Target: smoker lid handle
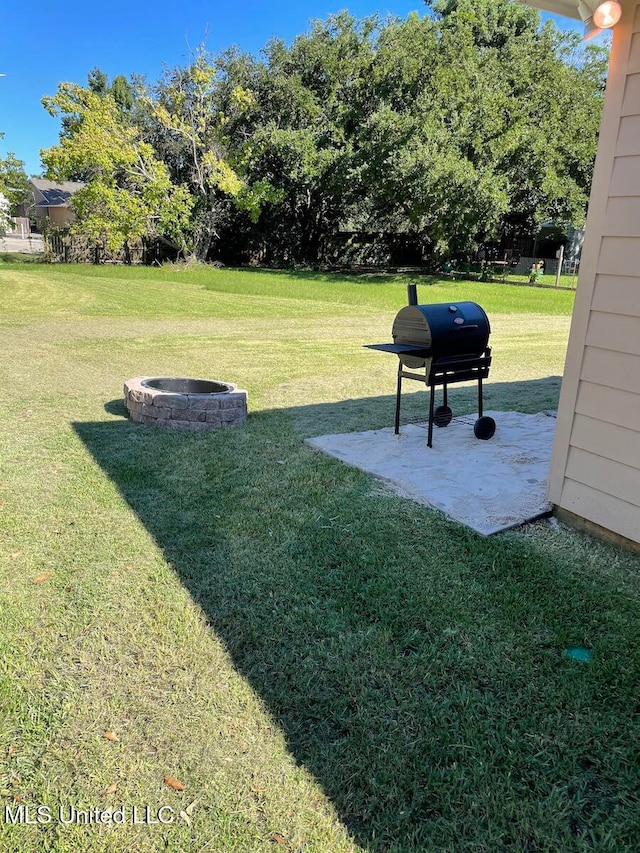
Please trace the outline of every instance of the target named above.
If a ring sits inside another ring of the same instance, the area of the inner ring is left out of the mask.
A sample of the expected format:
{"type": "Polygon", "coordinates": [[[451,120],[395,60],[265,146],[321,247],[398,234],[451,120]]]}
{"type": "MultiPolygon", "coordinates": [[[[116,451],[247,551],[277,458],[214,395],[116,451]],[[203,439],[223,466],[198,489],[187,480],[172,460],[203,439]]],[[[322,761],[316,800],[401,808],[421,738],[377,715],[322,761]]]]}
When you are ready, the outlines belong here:
{"type": "Polygon", "coordinates": [[[472,324],[468,325],[458,325],[449,331],[458,332],[469,330],[476,330],[480,327],[476,324],[472,324]]]}

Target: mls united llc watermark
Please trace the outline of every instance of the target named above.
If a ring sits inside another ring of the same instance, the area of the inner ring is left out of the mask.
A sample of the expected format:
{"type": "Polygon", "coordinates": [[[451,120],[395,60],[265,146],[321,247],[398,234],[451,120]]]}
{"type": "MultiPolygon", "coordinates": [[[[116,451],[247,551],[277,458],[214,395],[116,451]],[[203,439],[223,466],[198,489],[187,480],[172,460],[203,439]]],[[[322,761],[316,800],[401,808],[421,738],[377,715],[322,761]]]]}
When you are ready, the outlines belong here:
{"type": "Polygon", "coordinates": [[[4,805],[4,824],[25,825],[29,824],[42,825],[53,823],[72,825],[165,825],[174,823],[183,816],[168,804],[155,807],[148,805],[135,805],[104,808],[80,809],[73,805],[61,805],[55,809],[43,804],[35,806],[21,804],[13,806],[4,805]]]}

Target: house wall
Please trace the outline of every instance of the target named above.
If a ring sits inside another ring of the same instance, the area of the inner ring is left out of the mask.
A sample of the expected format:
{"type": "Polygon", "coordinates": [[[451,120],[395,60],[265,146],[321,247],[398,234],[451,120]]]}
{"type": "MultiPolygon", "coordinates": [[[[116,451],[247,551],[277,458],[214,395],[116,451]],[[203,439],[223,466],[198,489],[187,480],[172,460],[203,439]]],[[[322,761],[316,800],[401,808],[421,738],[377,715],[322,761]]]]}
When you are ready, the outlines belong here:
{"type": "Polygon", "coordinates": [[[12,217],[10,221],[10,225],[8,233],[12,233],[12,236],[23,237],[27,237],[31,232],[30,221],[28,217],[12,217]]]}
{"type": "Polygon", "coordinates": [[[575,305],[561,393],[548,490],[549,499],[559,507],[635,542],[640,542],[640,1],[623,0],[623,18],[614,30],[610,68],[575,305]]]}
{"type": "Polygon", "coordinates": [[[57,227],[61,227],[72,223],[75,219],[75,215],[72,209],[68,207],[48,207],[48,217],[51,224],[57,227]]]}

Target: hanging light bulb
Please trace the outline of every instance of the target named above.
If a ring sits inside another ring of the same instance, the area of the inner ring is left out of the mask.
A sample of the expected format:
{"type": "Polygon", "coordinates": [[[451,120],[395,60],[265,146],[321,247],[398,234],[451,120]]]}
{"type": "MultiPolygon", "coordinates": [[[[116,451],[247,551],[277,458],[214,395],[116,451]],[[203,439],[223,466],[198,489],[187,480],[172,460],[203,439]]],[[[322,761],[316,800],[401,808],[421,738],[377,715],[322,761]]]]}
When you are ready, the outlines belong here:
{"type": "Polygon", "coordinates": [[[598,5],[593,14],[593,23],[600,29],[607,29],[616,25],[620,20],[622,13],[622,8],[618,0],[606,0],[598,5]]]}

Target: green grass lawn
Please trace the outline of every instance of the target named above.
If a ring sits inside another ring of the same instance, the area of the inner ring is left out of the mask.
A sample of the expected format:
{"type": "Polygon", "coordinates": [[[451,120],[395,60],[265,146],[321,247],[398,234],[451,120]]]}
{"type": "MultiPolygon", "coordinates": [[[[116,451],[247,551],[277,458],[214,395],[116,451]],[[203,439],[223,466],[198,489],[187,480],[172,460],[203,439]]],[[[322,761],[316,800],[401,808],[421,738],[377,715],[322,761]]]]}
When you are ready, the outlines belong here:
{"type": "MultiPolygon", "coordinates": [[[[637,851],[640,834],[639,755],[640,576],[638,559],[546,521],[484,540],[435,512],[391,495],[372,478],[309,449],[306,436],[388,426],[393,422],[396,360],[361,345],[388,340],[394,314],[406,302],[405,279],[204,269],[186,270],[0,264],[0,387],[2,391],[0,494],[0,794],[0,851],[214,851],[218,853],[283,850],[316,853],[435,851],[637,851]],[[234,382],[249,390],[250,420],[237,430],[175,434],[136,425],[126,419],[121,400],[123,380],[142,374],[203,377],[234,382]],[[122,811],[126,825],[68,824],[71,809],[122,811]],[[33,822],[39,803],[50,808],[50,823],[12,824],[18,806],[29,806],[33,822]],[[584,665],[562,656],[570,645],[590,648],[594,662],[584,665]],[[140,822],[163,806],[165,823],[133,825],[134,805],[140,822]],[[182,782],[183,792],[166,785],[167,775],[182,782]]],[[[478,300],[492,318],[494,361],[486,392],[486,408],[534,411],[556,407],[573,299],[571,292],[478,283],[428,281],[419,284],[420,301],[478,300]]],[[[460,386],[449,392],[454,414],[473,411],[475,389],[460,386]]],[[[402,415],[418,421],[426,412],[426,393],[406,393],[402,415]]]]}
{"type": "MultiPolygon", "coordinates": [[[[546,274],[541,276],[535,284],[530,283],[528,279],[528,275],[512,275],[510,274],[505,277],[505,281],[512,284],[527,284],[531,286],[541,286],[551,288],[556,286],[556,279],[555,274],[546,274]]],[[[575,289],[577,285],[577,274],[570,275],[568,274],[561,274],[558,285],[561,288],[566,288],[575,289]]]]}

